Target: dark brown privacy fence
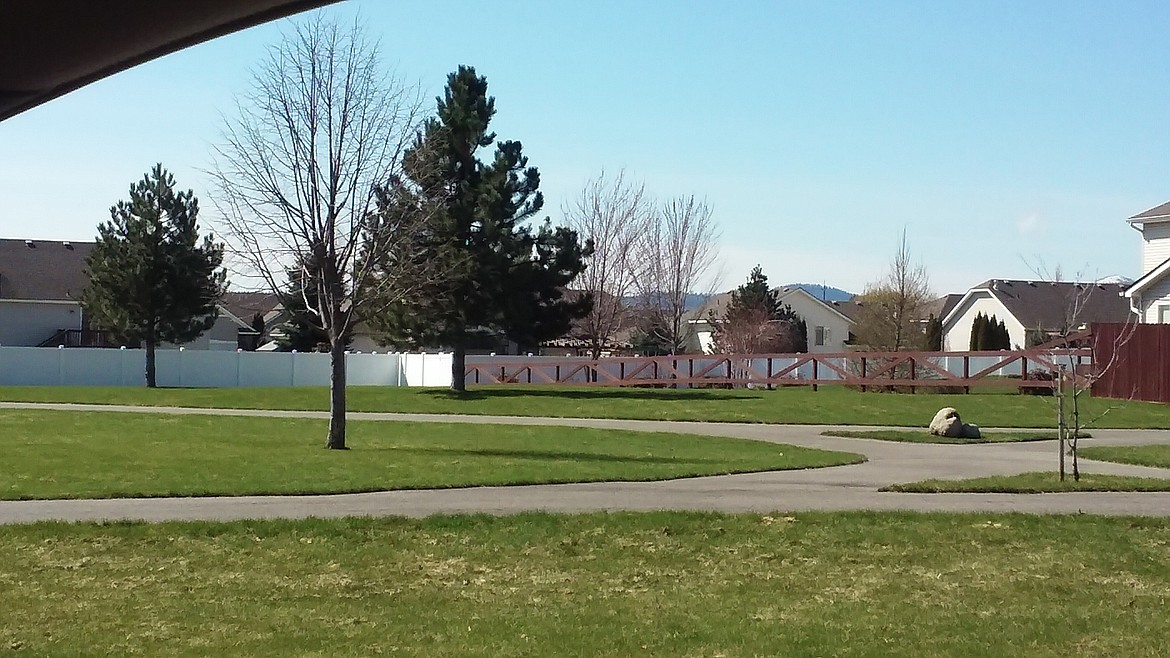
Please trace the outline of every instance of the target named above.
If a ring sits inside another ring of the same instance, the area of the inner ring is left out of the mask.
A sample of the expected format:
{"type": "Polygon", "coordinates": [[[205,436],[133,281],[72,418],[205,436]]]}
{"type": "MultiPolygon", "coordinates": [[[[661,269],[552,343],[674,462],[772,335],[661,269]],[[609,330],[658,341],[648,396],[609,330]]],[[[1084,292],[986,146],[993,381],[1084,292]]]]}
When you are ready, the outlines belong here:
{"type": "Polygon", "coordinates": [[[1123,399],[1134,399],[1170,403],[1170,325],[1160,324],[1148,324],[1094,323],[1091,328],[1094,359],[1101,369],[1091,388],[1093,396],[1123,399]]]}
{"type": "Polygon", "coordinates": [[[1052,349],[1038,350],[978,352],[863,352],[806,354],[687,355],[651,357],[610,357],[594,360],[589,358],[518,356],[470,357],[465,373],[467,384],[532,384],[618,386],[797,386],[852,385],[862,389],[890,387],[969,389],[972,385],[1047,388],[1053,383],[1039,374],[1052,372],[1062,365],[1071,372],[1083,372],[1092,361],[1089,349],[1052,349]]]}

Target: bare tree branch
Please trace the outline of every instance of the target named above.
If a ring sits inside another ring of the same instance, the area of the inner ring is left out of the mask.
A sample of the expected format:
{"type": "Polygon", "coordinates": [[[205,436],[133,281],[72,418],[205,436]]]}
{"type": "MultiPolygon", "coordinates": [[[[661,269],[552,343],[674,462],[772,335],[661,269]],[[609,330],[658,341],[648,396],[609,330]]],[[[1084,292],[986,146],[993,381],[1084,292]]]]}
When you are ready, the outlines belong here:
{"type": "Polygon", "coordinates": [[[604,171],[590,180],[571,204],[565,204],[562,209],[566,225],[585,240],[592,240],[594,251],[588,266],[575,280],[573,287],[580,292],[591,294],[594,302],[591,312],[577,323],[577,334],[589,343],[592,358],[599,358],[603,349],[609,346],[615,334],[627,321],[624,299],[633,292],[637,278],[638,243],[654,219],[654,205],[645,193],[643,183],[630,181],[622,170],[614,177],[607,177],[604,171]]]}
{"type": "Polygon", "coordinates": [[[329,447],[344,447],[344,340],[364,300],[375,295],[382,299],[398,281],[392,277],[371,276],[377,259],[362,256],[396,248],[401,237],[389,231],[370,231],[377,221],[375,190],[394,175],[419,122],[423,105],[420,90],[384,72],[377,45],[368,38],[359,22],[343,28],[318,12],[286,35],[254,72],[251,89],[237,98],[236,117],[225,120],[222,143],[216,147],[212,174],[216,183],[215,201],[221,215],[221,228],[235,272],[279,292],[291,268],[301,270],[306,304],[321,329],[328,335],[334,363],[329,447]]]}
{"type": "Polygon", "coordinates": [[[704,277],[717,263],[719,232],[710,206],[704,201],[691,196],[673,199],[662,204],[637,243],[637,269],[636,289],[646,316],[644,320],[654,339],[668,347],[672,353],[679,353],[685,350],[692,329],[686,324],[689,294],[710,294],[714,289],[714,282],[704,286],[704,277]]]}

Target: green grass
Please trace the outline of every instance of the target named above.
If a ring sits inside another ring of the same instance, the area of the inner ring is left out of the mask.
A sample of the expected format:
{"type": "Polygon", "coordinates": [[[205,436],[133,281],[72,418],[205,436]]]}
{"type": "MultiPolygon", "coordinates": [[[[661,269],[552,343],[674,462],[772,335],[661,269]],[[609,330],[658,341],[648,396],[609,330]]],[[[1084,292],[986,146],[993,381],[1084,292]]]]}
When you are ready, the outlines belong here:
{"type": "Polygon", "coordinates": [[[1170,445],[1149,445],[1147,446],[1117,447],[1095,447],[1078,449],[1080,456],[1089,459],[1163,468],[1170,468],[1170,445]]]}
{"type": "MultiPolygon", "coordinates": [[[[924,427],[939,409],[950,405],[958,409],[966,421],[989,427],[1053,427],[1056,403],[1049,397],[997,394],[962,395],[871,393],[826,386],[815,392],[807,388],[788,388],[774,391],[758,390],[546,387],[518,386],[475,387],[462,396],[440,389],[378,387],[350,387],[348,408],[353,411],[440,413],[801,424],[864,425],[924,427]]],[[[157,389],[113,387],[0,387],[0,401],[78,402],[170,406],[328,410],[328,396],[325,388],[214,389],[157,389]]],[[[1155,403],[1086,398],[1082,400],[1082,419],[1100,418],[1095,427],[1170,429],[1170,406],[1155,403]]]]}
{"type": "Polygon", "coordinates": [[[1056,472],[1031,472],[1009,476],[997,476],[958,480],[942,480],[934,479],[911,483],[890,485],[881,490],[908,493],[1011,493],[1028,494],[1084,491],[1145,492],[1170,491],[1170,479],[1081,473],[1081,480],[1075,481],[1069,473],[1063,483],[1056,472]]]}
{"type": "Polygon", "coordinates": [[[324,450],[326,422],[300,419],[0,410],[0,499],[332,493],[380,490],[616,480],[629,481],[825,466],[864,461],[861,456],[754,441],[687,435],[550,427],[390,422],[350,422],[348,451],[324,450]]]}
{"type": "MultiPolygon", "coordinates": [[[[900,442],[943,444],[969,444],[1019,442],[1053,440],[1057,438],[1056,433],[1047,431],[983,431],[981,439],[969,439],[945,437],[932,435],[925,429],[889,429],[887,430],[830,430],[821,433],[825,436],[872,439],[900,442]]],[[[1080,433],[1081,438],[1087,438],[1091,435],[1080,433]]]]}
{"type": "Polygon", "coordinates": [[[966,657],[1163,656],[1170,641],[1164,606],[1170,595],[1170,521],[1066,516],[873,514],[724,515],[689,513],[616,514],[434,517],[426,520],[364,519],[217,523],[82,525],[41,524],[0,529],[0,651],[18,655],[479,656],[962,656],[966,657]]]}

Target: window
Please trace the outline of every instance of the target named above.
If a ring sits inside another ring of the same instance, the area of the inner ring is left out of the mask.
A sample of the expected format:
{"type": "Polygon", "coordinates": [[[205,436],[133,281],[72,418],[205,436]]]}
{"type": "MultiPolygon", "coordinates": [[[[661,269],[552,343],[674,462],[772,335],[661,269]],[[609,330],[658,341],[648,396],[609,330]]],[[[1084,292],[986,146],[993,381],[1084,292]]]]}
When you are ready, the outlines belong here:
{"type": "Polygon", "coordinates": [[[1161,324],[1170,324],[1170,305],[1163,304],[1158,306],[1157,322],[1161,324]]]}
{"type": "Polygon", "coordinates": [[[815,346],[822,346],[826,344],[829,332],[827,328],[822,326],[815,326],[815,346]]]}

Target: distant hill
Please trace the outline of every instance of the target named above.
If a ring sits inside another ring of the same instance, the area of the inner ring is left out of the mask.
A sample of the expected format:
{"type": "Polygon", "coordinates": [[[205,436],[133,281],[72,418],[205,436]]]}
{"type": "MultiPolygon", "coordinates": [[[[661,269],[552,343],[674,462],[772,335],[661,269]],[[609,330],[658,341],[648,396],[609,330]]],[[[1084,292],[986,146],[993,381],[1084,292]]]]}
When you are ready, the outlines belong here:
{"type": "MultiPolygon", "coordinates": [[[[685,300],[685,311],[692,311],[701,307],[708,299],[707,295],[688,293],[685,300]]],[[[627,296],[622,299],[622,303],[629,306],[637,306],[642,298],[638,296],[627,296]]]]}
{"type": "Polygon", "coordinates": [[[835,287],[819,284],[797,283],[791,283],[780,287],[797,287],[801,288],[818,299],[822,299],[830,302],[837,301],[849,301],[854,295],[851,293],[835,287]]]}

